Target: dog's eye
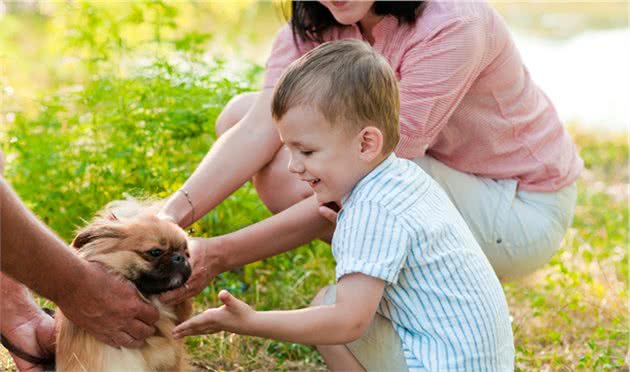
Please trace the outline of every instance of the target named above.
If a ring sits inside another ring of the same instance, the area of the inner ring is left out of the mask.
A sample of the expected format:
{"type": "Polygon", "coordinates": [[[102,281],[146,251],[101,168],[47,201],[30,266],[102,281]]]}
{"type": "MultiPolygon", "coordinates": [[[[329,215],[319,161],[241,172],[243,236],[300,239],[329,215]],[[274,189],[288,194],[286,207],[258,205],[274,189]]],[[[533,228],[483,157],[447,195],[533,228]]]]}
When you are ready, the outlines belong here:
{"type": "Polygon", "coordinates": [[[150,249],[152,250],[148,251],[148,254],[153,257],[158,257],[162,255],[163,251],[163,250],[155,248],[156,249],[150,249]]]}

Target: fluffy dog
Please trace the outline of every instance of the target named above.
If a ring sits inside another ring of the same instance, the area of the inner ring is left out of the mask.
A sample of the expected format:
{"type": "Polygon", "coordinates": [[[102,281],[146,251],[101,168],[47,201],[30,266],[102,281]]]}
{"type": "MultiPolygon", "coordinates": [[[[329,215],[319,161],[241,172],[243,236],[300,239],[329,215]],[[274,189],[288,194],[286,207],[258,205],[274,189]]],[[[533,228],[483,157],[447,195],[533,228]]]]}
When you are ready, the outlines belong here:
{"type": "Polygon", "coordinates": [[[114,348],[99,341],[72,323],[60,313],[56,355],[57,368],[58,372],[94,371],[182,371],[187,369],[183,343],[172,338],[172,330],[176,325],[190,317],[192,309],[191,300],[174,307],[161,304],[156,297],[159,293],[182,286],[192,273],[188,262],[187,237],[185,232],[175,224],[158,218],[153,211],[134,201],[112,202],[85,228],[75,238],[71,245],[84,259],[101,263],[113,273],[120,275],[134,283],[141,294],[149,301],[156,305],[160,312],[160,319],[155,325],[157,329],[156,334],[146,340],[146,345],[139,349],[114,348]]]}

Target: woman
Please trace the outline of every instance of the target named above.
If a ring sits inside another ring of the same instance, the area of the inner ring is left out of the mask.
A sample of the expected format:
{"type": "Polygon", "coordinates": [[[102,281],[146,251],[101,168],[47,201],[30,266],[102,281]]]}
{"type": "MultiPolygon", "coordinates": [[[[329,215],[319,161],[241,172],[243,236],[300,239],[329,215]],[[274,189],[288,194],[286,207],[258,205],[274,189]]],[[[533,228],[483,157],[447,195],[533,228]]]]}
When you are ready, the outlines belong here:
{"type": "Polygon", "coordinates": [[[259,93],[247,93],[233,98],[217,120],[217,132],[220,137],[200,165],[179,191],[171,197],[161,212],[183,226],[193,223],[251,178],[261,198],[275,216],[228,235],[209,239],[195,239],[191,245],[193,253],[193,274],[186,288],[165,295],[164,300],[173,302],[197,294],[220,272],[285,251],[316,238],[329,239],[334,228],[323,216],[334,220],[334,211],[317,205],[307,184],[296,181],[287,170],[289,157],[282,145],[271,119],[270,98],[274,83],[288,64],[321,42],[346,38],[364,39],[389,61],[399,78],[401,106],[401,140],[396,150],[397,156],[412,159],[441,184],[470,227],[500,279],[505,281],[521,277],[541,267],[552,257],[572,219],[576,198],[575,183],[583,164],[570,137],[563,127],[551,102],[532,80],[501,17],[484,2],[337,2],[292,2],[293,15],[289,24],[278,33],[267,64],[263,88],[259,93]]]}

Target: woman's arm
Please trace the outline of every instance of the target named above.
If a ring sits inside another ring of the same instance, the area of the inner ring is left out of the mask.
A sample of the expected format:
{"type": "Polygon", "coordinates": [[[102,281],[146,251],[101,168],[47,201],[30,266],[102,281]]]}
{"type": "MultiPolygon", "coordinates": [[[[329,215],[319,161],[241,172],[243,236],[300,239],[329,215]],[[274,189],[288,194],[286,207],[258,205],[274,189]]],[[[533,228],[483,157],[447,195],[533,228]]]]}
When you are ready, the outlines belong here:
{"type": "Polygon", "coordinates": [[[218,295],[224,305],[218,308],[207,310],[176,327],[173,334],[177,337],[216,332],[223,330],[235,333],[313,345],[344,344],[351,342],[362,336],[372,320],[383,294],[384,284],[383,280],[359,273],[353,273],[343,277],[338,281],[336,304],[312,307],[298,310],[256,312],[246,304],[230,295],[227,291],[223,291],[218,295]]]}
{"type": "Polygon", "coordinates": [[[193,272],[186,285],[172,291],[167,292],[160,296],[161,301],[170,304],[178,303],[201,292],[215,276],[225,271],[243,266],[243,265],[282,253],[318,238],[331,236],[335,226],[319,214],[317,202],[314,195],[269,218],[231,233],[213,238],[195,239],[189,244],[193,272]]]}
{"type": "Polygon", "coordinates": [[[272,160],[281,145],[280,139],[271,117],[270,105],[272,94],[272,89],[264,89],[258,96],[255,103],[242,120],[217,140],[194,172],[181,188],[188,196],[181,192],[175,192],[168,200],[162,209],[161,214],[170,217],[181,226],[186,227],[203,216],[241,186],[263,167],[272,160]],[[194,215],[191,207],[190,202],[194,208],[194,215]]]}

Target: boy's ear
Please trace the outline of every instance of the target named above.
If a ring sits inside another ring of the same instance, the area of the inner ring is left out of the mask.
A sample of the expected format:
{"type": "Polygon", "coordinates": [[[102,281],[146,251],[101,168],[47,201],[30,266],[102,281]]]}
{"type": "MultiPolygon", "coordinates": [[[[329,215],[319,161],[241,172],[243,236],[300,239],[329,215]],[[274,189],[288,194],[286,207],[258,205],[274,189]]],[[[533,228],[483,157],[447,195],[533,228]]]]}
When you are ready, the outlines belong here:
{"type": "Polygon", "coordinates": [[[360,158],[365,161],[371,161],[382,153],[383,143],[383,135],[381,131],[377,128],[372,126],[364,127],[359,134],[360,146],[360,158]]]}

